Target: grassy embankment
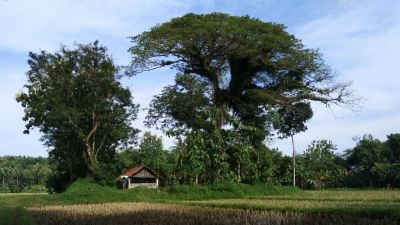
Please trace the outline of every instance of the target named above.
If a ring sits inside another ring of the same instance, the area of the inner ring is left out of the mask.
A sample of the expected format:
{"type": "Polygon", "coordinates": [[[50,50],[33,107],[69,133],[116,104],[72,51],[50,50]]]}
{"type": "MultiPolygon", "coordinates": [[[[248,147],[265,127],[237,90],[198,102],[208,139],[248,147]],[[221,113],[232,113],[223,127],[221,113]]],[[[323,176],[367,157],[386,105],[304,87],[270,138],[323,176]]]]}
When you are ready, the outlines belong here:
{"type": "Polygon", "coordinates": [[[25,208],[30,207],[40,207],[54,205],[94,204],[99,203],[124,202],[148,202],[171,203],[178,203],[182,201],[194,200],[240,198],[258,198],[270,195],[282,195],[301,192],[298,188],[257,185],[253,186],[247,185],[242,185],[222,184],[210,186],[176,186],[158,189],[144,189],[140,188],[131,190],[120,190],[113,188],[96,184],[86,178],[74,183],[65,193],[50,195],[24,194],[10,194],[0,195],[0,225],[10,224],[32,224],[32,219],[25,208]],[[15,219],[21,222],[16,223],[15,219]]]}
{"type": "MultiPolygon", "coordinates": [[[[284,217],[286,222],[281,224],[310,224],[318,222],[347,221],[347,224],[390,224],[399,224],[400,218],[400,190],[354,190],[350,189],[315,191],[302,191],[296,188],[259,185],[252,186],[248,185],[222,184],[211,186],[178,186],[154,190],[145,189],[123,190],[97,185],[87,180],[83,180],[73,184],[64,194],[50,195],[10,195],[0,196],[0,205],[3,209],[0,213],[0,225],[12,218],[24,218],[21,224],[32,224],[32,219],[23,207],[29,207],[30,212],[43,219],[55,215],[69,215],[76,212],[72,209],[79,209],[79,206],[69,206],[60,209],[58,205],[94,204],[116,202],[143,202],[162,203],[162,205],[130,205],[133,211],[129,214],[125,211],[126,204],[113,204],[112,208],[121,208],[115,212],[125,212],[123,216],[128,218],[127,213],[131,216],[145,218],[144,214],[151,217],[152,211],[156,207],[156,212],[164,216],[173,218],[177,211],[184,218],[193,218],[192,213],[196,213],[206,221],[216,218],[225,218],[220,224],[236,223],[231,218],[237,218],[233,214],[240,215],[251,220],[252,215],[264,221],[266,217],[271,218],[271,212],[275,221],[281,221],[284,217]],[[215,213],[211,213],[203,206],[222,209],[214,209],[215,213]],[[174,204],[174,206],[165,206],[165,204],[174,204]],[[198,206],[202,206],[203,210],[199,210],[198,206]]],[[[104,213],[107,209],[107,205],[91,205],[95,210],[91,213],[104,213]]],[[[77,213],[85,218],[91,218],[90,214],[77,213]]],[[[116,213],[114,216],[119,218],[120,214],[116,213]]],[[[185,220],[180,222],[191,223],[185,220]]],[[[69,221],[64,217],[63,221],[69,221]]],[[[77,218],[75,215],[70,218],[77,218]]]]}

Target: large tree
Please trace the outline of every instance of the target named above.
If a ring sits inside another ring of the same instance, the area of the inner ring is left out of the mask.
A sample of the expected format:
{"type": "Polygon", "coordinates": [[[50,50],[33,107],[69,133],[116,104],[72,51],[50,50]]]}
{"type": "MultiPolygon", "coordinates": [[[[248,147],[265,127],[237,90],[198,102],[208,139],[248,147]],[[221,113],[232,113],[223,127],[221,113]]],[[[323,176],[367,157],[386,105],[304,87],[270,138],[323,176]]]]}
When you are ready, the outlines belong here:
{"type": "Polygon", "coordinates": [[[118,74],[118,68],[108,54],[106,49],[97,42],[86,45],[77,45],[75,49],[70,49],[64,46],[54,54],[43,51],[39,53],[29,53],[29,60],[28,83],[25,87],[26,91],[17,95],[17,100],[25,109],[25,115],[23,119],[27,122],[25,133],[29,133],[29,130],[35,127],[39,129],[43,134],[42,140],[50,147],[50,155],[58,161],[65,173],[74,173],[74,169],[82,172],[77,176],[93,175],[99,162],[105,162],[111,158],[120,144],[126,143],[134,137],[137,131],[130,126],[131,121],[136,118],[138,107],[133,102],[130,90],[123,87],[117,78],[118,74]]]}
{"type": "Polygon", "coordinates": [[[201,77],[206,81],[212,90],[212,102],[219,111],[216,127],[219,131],[226,121],[226,114],[231,110],[249,123],[255,123],[255,117],[261,117],[267,111],[272,108],[288,107],[300,102],[317,101],[327,104],[347,104],[352,103],[352,92],[349,88],[350,83],[335,82],[335,75],[324,62],[320,53],[316,50],[305,48],[299,40],[286,32],[283,25],[265,22],[247,17],[236,17],[218,13],[204,15],[188,14],[182,17],[173,19],[169,22],[154,27],[148,31],[131,38],[133,45],[130,50],[133,56],[130,72],[134,74],[149,70],[171,65],[179,71],[201,77]]]}
{"type": "Polygon", "coordinates": [[[306,107],[310,116],[309,103],[315,101],[328,105],[337,104],[352,105],[355,99],[351,90],[349,82],[335,82],[335,75],[325,63],[318,51],[304,47],[300,40],[286,32],[283,25],[265,22],[247,17],[237,17],[219,13],[203,15],[189,14],[154,27],[149,30],[131,38],[133,45],[130,50],[133,56],[129,72],[132,75],[166,66],[170,66],[188,77],[193,77],[192,81],[197,83],[196,88],[204,86],[202,94],[178,84],[167,89],[156,99],[150,111],[152,118],[167,119],[170,125],[173,120],[174,125],[193,129],[198,124],[203,126],[211,125],[207,132],[212,136],[206,139],[214,141],[215,153],[221,155],[226,154],[222,142],[223,130],[230,127],[231,121],[238,120],[245,126],[250,126],[255,128],[250,137],[252,145],[257,148],[262,146],[265,137],[271,133],[272,121],[285,121],[282,126],[294,128],[290,131],[297,131],[309,118],[295,115],[304,113],[306,107]],[[288,111],[291,118],[301,118],[293,120],[287,120],[288,111]],[[176,106],[184,110],[174,113],[176,106]],[[290,124],[295,122],[301,125],[290,124]],[[202,103],[196,107],[197,102],[202,103]]]}

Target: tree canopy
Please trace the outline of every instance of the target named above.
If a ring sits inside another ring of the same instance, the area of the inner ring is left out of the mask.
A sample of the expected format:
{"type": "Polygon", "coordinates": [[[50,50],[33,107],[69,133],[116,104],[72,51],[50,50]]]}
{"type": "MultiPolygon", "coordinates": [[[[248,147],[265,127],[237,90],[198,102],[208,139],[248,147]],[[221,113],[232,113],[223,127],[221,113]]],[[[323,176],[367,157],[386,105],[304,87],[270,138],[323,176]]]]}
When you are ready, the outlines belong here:
{"type": "MultiPolygon", "coordinates": [[[[234,116],[239,117],[241,122],[253,125],[260,129],[265,131],[269,129],[267,115],[275,113],[279,116],[285,116],[277,111],[285,109],[291,112],[304,113],[305,106],[309,106],[310,101],[321,102],[328,105],[333,104],[340,104],[351,105],[355,99],[350,88],[350,82],[335,82],[336,75],[325,63],[321,55],[317,50],[306,48],[298,39],[286,32],[283,25],[272,23],[268,23],[248,17],[238,17],[220,13],[203,15],[189,14],[154,27],[149,30],[131,38],[133,45],[130,49],[133,57],[129,73],[134,74],[167,66],[171,66],[180,72],[200,78],[208,86],[203,92],[210,90],[210,98],[217,115],[215,126],[216,130],[220,130],[229,121],[228,117],[234,116]]],[[[175,115],[170,115],[178,121],[183,121],[175,115]]],[[[298,124],[306,121],[297,120],[298,124]]]]}
{"type": "Polygon", "coordinates": [[[306,48],[299,39],[288,33],[282,24],[268,23],[246,16],[240,17],[219,13],[200,15],[190,13],[152,28],[148,31],[132,37],[132,46],[129,50],[133,56],[128,72],[131,75],[168,66],[178,71],[174,84],[164,88],[161,94],[154,98],[149,108],[148,125],[155,125],[160,123],[162,128],[169,134],[181,134],[188,130],[196,131],[200,130],[208,141],[209,156],[213,170],[221,172],[223,161],[227,160],[226,153],[232,146],[228,137],[237,127],[250,128],[251,132],[241,132],[246,135],[251,148],[262,149],[264,140],[276,130],[285,138],[307,129],[305,124],[312,116],[311,101],[320,102],[328,106],[333,104],[351,106],[357,101],[350,87],[350,82],[336,82],[336,75],[326,64],[317,50],[306,48]]]}
{"type": "Polygon", "coordinates": [[[107,53],[107,49],[96,42],[86,45],[77,45],[75,49],[69,49],[64,46],[54,54],[43,51],[39,53],[29,53],[29,60],[28,83],[25,87],[26,91],[19,94],[16,99],[25,109],[26,133],[36,126],[43,134],[42,139],[50,149],[50,156],[59,163],[59,169],[61,173],[70,175],[72,180],[74,176],[93,175],[99,162],[109,160],[115,153],[116,148],[122,143],[126,143],[134,138],[137,131],[130,126],[130,122],[136,118],[138,106],[133,103],[131,92],[122,86],[117,78],[118,68],[107,53]]]}

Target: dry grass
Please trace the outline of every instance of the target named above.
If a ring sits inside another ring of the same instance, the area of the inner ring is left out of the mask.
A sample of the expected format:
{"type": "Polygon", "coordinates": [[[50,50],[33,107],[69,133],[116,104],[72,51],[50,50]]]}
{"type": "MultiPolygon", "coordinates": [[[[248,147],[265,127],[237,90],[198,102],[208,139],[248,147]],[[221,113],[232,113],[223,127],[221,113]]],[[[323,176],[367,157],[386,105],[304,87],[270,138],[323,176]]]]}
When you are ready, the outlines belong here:
{"type": "Polygon", "coordinates": [[[48,193],[0,193],[0,196],[23,196],[38,195],[48,195],[48,193]]]}
{"type": "Polygon", "coordinates": [[[156,224],[165,225],[192,225],[196,224],[200,225],[240,225],[244,224],[287,225],[315,225],[319,224],[330,225],[343,225],[347,224],[356,225],[396,225],[398,222],[388,218],[373,219],[348,215],[341,215],[318,213],[285,212],[281,211],[256,211],[240,209],[229,209],[192,206],[175,205],[144,203],[107,203],[104,204],[49,206],[37,208],[28,208],[29,212],[33,215],[38,225],[100,225],[117,224],[121,225],[138,224],[145,225],[156,224]]]}
{"type": "Polygon", "coordinates": [[[344,200],[348,200],[355,201],[353,200],[364,201],[391,201],[400,202],[400,194],[399,190],[390,190],[379,189],[375,190],[355,190],[351,191],[351,190],[347,191],[341,190],[334,190],[312,191],[308,191],[307,194],[309,194],[311,198],[316,199],[323,199],[344,200]]]}
{"type": "Polygon", "coordinates": [[[362,201],[329,201],[323,200],[319,201],[313,200],[294,200],[286,199],[288,200],[268,199],[222,199],[220,200],[211,200],[191,202],[192,203],[197,203],[205,205],[211,205],[215,206],[222,205],[238,205],[242,206],[245,205],[251,208],[260,208],[257,206],[263,207],[266,209],[270,208],[273,209],[284,209],[289,208],[302,210],[313,209],[335,208],[352,209],[358,209],[375,207],[386,208],[398,208],[400,211],[400,202],[396,202],[362,201]]]}
{"type": "Polygon", "coordinates": [[[386,190],[382,189],[372,190],[358,190],[346,189],[342,190],[332,190],[310,191],[306,191],[300,194],[292,195],[278,195],[270,196],[267,198],[278,199],[288,199],[319,200],[342,201],[372,201],[377,202],[375,201],[386,202],[400,202],[400,191],[396,189],[394,190],[386,190]]]}

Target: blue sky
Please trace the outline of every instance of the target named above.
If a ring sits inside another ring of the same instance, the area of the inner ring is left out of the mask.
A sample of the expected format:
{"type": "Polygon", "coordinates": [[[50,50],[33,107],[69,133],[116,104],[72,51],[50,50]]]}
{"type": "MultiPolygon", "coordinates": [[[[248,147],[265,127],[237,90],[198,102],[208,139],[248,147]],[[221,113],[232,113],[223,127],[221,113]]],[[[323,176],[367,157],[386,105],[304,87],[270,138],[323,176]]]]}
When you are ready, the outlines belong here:
{"type": "MultiPolygon", "coordinates": [[[[177,0],[91,0],[0,0],[0,155],[17,155],[44,156],[48,153],[39,140],[40,134],[36,131],[28,135],[21,134],[24,129],[23,108],[15,102],[15,94],[21,90],[26,81],[27,57],[29,51],[37,52],[43,50],[54,52],[63,44],[86,43],[98,40],[107,47],[118,64],[125,65],[129,64],[130,56],[127,51],[130,45],[128,37],[144,31],[155,25],[190,12],[199,13],[222,12],[234,15],[247,15],[266,21],[286,24],[288,32],[302,40],[307,47],[318,48],[324,55],[325,60],[337,73],[340,80],[352,80],[357,93],[367,99],[362,110],[356,113],[342,108],[327,109],[324,105],[313,104],[315,115],[308,125],[309,131],[294,136],[297,148],[301,153],[313,139],[330,139],[335,143],[340,151],[354,146],[353,137],[369,133],[383,141],[387,134],[400,132],[400,105],[397,101],[400,96],[399,70],[400,48],[400,0],[293,0],[289,1],[273,0],[249,0],[245,1],[227,0],[223,1],[177,0]]],[[[132,89],[136,100],[144,109],[153,96],[159,93],[162,87],[172,83],[175,72],[168,69],[162,69],[124,80],[124,85],[132,89]]],[[[290,140],[276,140],[266,143],[272,147],[277,147],[286,154],[290,153],[290,140]]],[[[142,110],[134,124],[138,128],[145,130],[142,122],[146,112],[142,110]]],[[[165,147],[173,145],[173,139],[164,138],[165,147]]],[[[161,132],[151,129],[155,133],[161,135],[161,132]]]]}

